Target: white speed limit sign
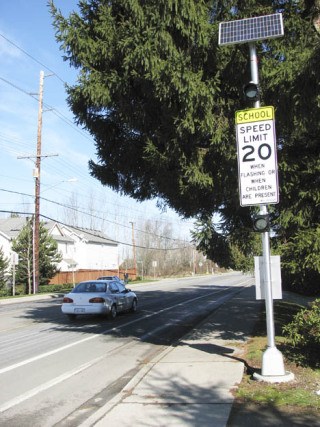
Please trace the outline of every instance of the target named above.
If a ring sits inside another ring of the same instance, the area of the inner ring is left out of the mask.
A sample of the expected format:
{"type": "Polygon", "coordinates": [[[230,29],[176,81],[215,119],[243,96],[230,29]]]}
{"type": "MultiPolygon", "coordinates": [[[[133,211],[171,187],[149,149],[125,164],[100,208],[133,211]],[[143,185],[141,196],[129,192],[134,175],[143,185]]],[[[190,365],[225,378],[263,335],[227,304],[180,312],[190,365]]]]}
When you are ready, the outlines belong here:
{"type": "Polygon", "coordinates": [[[274,119],[274,108],[271,106],[266,107],[249,109],[236,112],[236,127],[239,177],[240,202],[240,206],[261,205],[274,204],[279,202],[278,178],[276,148],[275,124],[274,119]]]}

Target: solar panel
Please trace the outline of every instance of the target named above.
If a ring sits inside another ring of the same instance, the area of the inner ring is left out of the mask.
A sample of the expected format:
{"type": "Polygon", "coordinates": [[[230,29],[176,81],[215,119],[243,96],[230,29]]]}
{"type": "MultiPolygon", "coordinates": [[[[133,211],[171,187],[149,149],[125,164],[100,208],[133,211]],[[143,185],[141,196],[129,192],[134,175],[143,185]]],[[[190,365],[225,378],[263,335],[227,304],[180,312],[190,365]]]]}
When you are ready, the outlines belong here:
{"type": "Polygon", "coordinates": [[[284,33],[282,15],[281,13],[275,13],[277,14],[267,15],[226,22],[221,22],[219,25],[219,45],[226,45],[242,43],[283,36],[284,33]]]}

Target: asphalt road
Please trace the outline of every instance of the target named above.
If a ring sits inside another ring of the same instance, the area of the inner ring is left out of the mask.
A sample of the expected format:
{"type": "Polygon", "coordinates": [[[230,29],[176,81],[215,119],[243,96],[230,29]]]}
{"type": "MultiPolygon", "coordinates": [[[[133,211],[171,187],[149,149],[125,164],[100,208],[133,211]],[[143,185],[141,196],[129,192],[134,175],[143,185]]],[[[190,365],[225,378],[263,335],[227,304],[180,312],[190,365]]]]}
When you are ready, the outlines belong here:
{"type": "Polygon", "coordinates": [[[119,392],[142,366],[165,348],[181,337],[207,316],[241,287],[251,284],[254,279],[236,273],[216,276],[206,276],[182,279],[172,279],[131,287],[138,294],[139,304],[137,313],[122,314],[112,321],[98,317],[79,317],[72,323],[60,312],[61,298],[23,302],[0,306],[0,426],[16,427],[77,426],[119,392]]]}

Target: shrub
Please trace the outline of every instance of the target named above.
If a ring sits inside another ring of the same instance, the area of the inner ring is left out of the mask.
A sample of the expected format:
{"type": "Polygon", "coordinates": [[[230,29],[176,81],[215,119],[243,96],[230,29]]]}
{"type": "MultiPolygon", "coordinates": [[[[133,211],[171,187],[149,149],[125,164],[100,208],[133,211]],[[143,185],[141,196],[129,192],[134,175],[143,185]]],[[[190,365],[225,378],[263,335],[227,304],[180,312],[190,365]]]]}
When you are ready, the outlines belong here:
{"type": "Polygon", "coordinates": [[[6,289],[0,288],[0,297],[4,297],[11,296],[11,294],[10,290],[6,289]]]}
{"type": "Polygon", "coordinates": [[[316,227],[315,229],[311,228],[307,230],[300,230],[297,234],[284,244],[279,247],[281,256],[282,278],[283,288],[304,295],[320,296],[320,227],[316,227]]]}
{"type": "Polygon", "coordinates": [[[68,283],[70,284],[65,284],[57,285],[59,284],[53,285],[45,285],[39,286],[39,293],[65,293],[69,291],[73,288],[73,284],[68,283]]]}
{"type": "Polygon", "coordinates": [[[289,344],[302,350],[303,360],[318,358],[320,351],[320,299],[316,299],[311,305],[310,309],[302,309],[294,316],[292,322],[283,327],[283,332],[287,339],[289,344]]]}

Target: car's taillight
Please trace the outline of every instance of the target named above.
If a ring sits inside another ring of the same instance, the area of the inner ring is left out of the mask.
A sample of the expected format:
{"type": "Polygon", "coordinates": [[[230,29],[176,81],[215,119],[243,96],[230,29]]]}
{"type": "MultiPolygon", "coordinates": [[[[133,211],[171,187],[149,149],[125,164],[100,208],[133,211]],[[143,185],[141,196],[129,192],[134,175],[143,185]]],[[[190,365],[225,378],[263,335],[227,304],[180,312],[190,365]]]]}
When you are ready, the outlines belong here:
{"type": "Polygon", "coordinates": [[[73,303],[73,300],[72,299],[68,297],[64,297],[63,299],[63,303],[73,303]]]}
{"type": "Polygon", "coordinates": [[[89,301],[89,303],[104,303],[105,301],[105,299],[101,297],[93,297],[95,298],[91,298],[89,301]]]}

